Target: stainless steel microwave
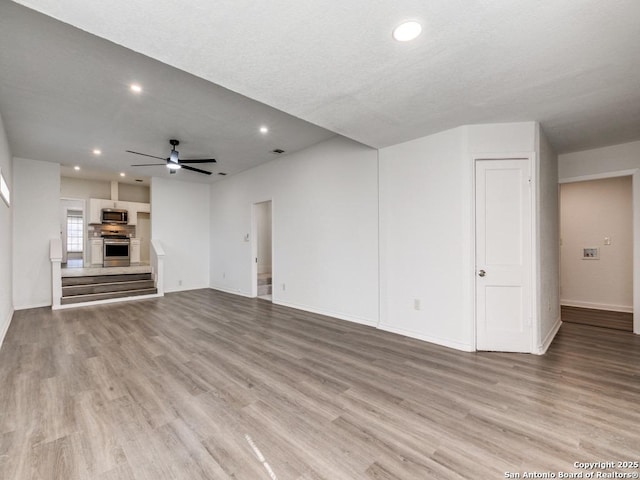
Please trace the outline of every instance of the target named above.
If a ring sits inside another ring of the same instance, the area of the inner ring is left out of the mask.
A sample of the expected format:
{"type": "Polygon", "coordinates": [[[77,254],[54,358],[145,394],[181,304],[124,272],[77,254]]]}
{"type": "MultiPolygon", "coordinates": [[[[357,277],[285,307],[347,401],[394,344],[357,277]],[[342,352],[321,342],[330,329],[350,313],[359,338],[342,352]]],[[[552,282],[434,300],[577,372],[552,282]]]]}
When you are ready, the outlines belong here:
{"type": "Polygon", "coordinates": [[[128,211],[119,209],[102,209],[101,214],[101,223],[106,224],[128,224],[128,211]]]}

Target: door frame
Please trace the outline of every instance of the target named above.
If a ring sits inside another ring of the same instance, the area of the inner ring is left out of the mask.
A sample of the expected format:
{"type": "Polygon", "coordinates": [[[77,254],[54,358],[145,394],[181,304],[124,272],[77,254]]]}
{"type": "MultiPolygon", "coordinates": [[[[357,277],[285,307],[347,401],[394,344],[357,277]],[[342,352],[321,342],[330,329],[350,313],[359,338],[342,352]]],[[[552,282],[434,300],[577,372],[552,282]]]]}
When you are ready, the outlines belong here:
{"type": "Polygon", "coordinates": [[[631,176],[632,180],[632,234],[633,256],[633,272],[632,276],[633,286],[633,333],[640,336],[640,245],[637,244],[640,237],[640,169],[636,168],[632,169],[607,172],[596,174],[565,178],[558,181],[559,185],[562,184],[627,176],[631,176]]]}
{"type": "MultiPolygon", "coordinates": [[[[250,236],[251,246],[250,250],[251,254],[250,260],[251,266],[251,297],[258,297],[258,288],[257,284],[258,280],[258,263],[254,260],[257,258],[258,250],[257,205],[271,201],[271,253],[272,281],[272,285],[275,285],[274,247],[274,203],[273,198],[268,198],[268,199],[252,202],[251,207],[251,232],[250,236]]],[[[272,300],[274,300],[275,289],[272,289],[272,300]]]]}
{"type": "MultiPolygon", "coordinates": [[[[89,237],[88,239],[87,206],[87,199],[72,197],[60,197],[60,201],[73,201],[82,202],[81,211],[82,209],[83,227],[84,240],[83,251],[83,265],[87,264],[88,259],[89,237]]],[[[75,208],[63,207],[60,205],[60,210],[64,209],[64,217],[65,221],[64,232],[61,225],[61,233],[60,234],[63,251],[63,258],[66,258],[66,251],[67,247],[66,240],[66,219],[68,215],[68,210],[76,210],[75,208]]]]}
{"type": "Polygon", "coordinates": [[[537,157],[535,152],[512,152],[510,153],[487,153],[471,155],[471,195],[470,256],[471,260],[470,267],[470,292],[472,315],[472,349],[477,352],[477,289],[476,285],[477,279],[476,226],[476,165],[478,161],[489,160],[504,160],[517,159],[528,160],[531,181],[530,196],[531,214],[530,263],[529,267],[531,291],[530,310],[531,326],[530,353],[536,353],[541,336],[541,326],[538,320],[538,305],[539,301],[538,272],[536,262],[539,257],[538,226],[538,217],[539,213],[536,207],[538,203],[537,184],[537,157]]]}

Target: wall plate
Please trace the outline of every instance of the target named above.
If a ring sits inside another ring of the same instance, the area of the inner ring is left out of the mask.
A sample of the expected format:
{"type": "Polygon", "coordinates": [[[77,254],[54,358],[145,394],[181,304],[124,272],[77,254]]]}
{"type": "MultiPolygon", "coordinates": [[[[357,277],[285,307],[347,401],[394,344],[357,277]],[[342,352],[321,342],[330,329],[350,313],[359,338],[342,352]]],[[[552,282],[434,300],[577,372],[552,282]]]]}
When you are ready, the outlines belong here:
{"type": "Polygon", "coordinates": [[[583,250],[582,259],[585,260],[599,260],[599,248],[597,247],[584,247],[583,250]]]}

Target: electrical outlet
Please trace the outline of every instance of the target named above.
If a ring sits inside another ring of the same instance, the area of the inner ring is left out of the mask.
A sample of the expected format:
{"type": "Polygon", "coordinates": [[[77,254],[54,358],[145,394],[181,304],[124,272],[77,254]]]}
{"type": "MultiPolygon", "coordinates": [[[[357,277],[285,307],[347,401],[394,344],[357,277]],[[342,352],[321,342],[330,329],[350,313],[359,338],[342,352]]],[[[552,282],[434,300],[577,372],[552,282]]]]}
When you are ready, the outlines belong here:
{"type": "Polygon", "coordinates": [[[182,286],[182,280],[178,280],[178,285],[181,286],[182,286]]]}
{"type": "Polygon", "coordinates": [[[416,310],[420,310],[421,305],[420,304],[420,299],[414,299],[414,309],[416,310]]]}
{"type": "Polygon", "coordinates": [[[286,290],[286,286],[284,282],[282,285],[282,290],[285,291],[286,290]]]}
{"type": "Polygon", "coordinates": [[[226,272],[223,272],[222,274],[222,278],[225,279],[226,279],[226,272]]]}

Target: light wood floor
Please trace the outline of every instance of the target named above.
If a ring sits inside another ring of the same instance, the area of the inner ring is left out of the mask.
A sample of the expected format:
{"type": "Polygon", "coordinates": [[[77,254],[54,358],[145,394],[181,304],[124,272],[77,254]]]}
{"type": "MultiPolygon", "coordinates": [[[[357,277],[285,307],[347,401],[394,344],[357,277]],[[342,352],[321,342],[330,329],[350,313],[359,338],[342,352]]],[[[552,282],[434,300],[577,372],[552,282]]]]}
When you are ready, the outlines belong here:
{"type": "Polygon", "coordinates": [[[0,354],[0,478],[8,480],[141,479],[334,480],[371,479],[500,479],[509,471],[574,471],[573,461],[640,460],[640,337],[628,333],[565,323],[546,356],[490,353],[464,353],[345,322],[211,290],[172,293],[161,299],[57,311],[38,309],[16,312],[0,354]]]}

